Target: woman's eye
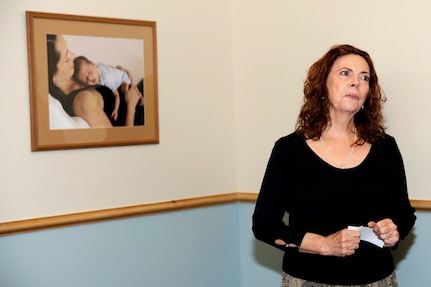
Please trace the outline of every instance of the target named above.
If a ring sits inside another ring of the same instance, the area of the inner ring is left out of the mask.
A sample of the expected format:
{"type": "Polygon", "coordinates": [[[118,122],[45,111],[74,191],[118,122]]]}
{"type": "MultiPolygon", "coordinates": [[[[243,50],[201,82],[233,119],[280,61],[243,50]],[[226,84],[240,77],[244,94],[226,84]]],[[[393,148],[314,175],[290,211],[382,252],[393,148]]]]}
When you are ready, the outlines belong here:
{"type": "Polygon", "coordinates": [[[367,75],[362,75],[361,78],[361,80],[368,82],[370,81],[370,77],[367,75]]]}
{"type": "Polygon", "coordinates": [[[340,72],[340,75],[347,76],[349,75],[349,71],[345,70],[344,70],[340,72]]]}

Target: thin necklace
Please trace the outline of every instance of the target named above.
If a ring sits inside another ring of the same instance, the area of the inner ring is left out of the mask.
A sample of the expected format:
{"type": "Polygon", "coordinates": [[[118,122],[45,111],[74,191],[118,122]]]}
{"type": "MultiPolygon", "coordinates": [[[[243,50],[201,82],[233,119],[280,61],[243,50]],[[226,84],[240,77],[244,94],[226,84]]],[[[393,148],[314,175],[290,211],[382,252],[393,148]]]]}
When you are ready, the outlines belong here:
{"type": "MultiPolygon", "coordinates": [[[[320,140],[326,153],[331,160],[338,166],[342,169],[344,169],[347,164],[348,164],[351,159],[352,156],[355,149],[355,144],[353,144],[352,148],[348,157],[344,163],[340,163],[335,160],[331,155],[327,149],[323,139],[324,138],[320,137],[320,140]]],[[[356,134],[356,130],[355,128],[354,137],[354,143],[355,143],[357,138],[356,134]]]]}

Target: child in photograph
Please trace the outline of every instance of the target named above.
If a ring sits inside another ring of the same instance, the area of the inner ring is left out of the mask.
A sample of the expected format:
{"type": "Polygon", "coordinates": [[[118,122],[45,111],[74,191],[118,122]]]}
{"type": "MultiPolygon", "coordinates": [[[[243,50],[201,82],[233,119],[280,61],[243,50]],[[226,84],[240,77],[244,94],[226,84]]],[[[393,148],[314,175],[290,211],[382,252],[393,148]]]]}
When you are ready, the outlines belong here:
{"type": "MultiPolygon", "coordinates": [[[[113,110],[111,116],[114,120],[117,120],[120,101],[119,94],[118,90],[123,83],[131,84],[132,80],[128,73],[128,71],[120,66],[116,67],[102,63],[95,63],[83,56],[79,56],[74,59],[74,78],[78,81],[87,86],[99,84],[107,87],[112,90],[113,94],[115,98],[115,105],[113,110]]],[[[143,96],[141,96],[140,103],[143,106],[143,96]]]]}

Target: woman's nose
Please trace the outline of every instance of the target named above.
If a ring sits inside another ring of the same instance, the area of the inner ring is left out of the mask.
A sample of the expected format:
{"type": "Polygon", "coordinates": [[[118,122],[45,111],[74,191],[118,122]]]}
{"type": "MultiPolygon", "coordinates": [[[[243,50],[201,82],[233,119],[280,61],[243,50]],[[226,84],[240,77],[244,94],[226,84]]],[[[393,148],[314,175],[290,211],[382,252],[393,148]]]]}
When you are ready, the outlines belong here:
{"type": "Polygon", "coordinates": [[[351,86],[353,87],[357,86],[355,87],[358,87],[360,82],[359,79],[360,78],[354,77],[352,79],[351,86]]]}

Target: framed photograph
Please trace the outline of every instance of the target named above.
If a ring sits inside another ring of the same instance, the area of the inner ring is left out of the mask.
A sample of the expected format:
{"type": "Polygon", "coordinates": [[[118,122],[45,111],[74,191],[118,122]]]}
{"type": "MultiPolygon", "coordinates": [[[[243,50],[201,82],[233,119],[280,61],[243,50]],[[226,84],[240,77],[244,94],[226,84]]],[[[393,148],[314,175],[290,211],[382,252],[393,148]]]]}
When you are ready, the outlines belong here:
{"type": "Polygon", "coordinates": [[[146,144],[159,144],[157,69],[156,25],[155,21],[129,20],[26,11],[30,100],[31,140],[32,151],[37,151],[146,144]]]}

